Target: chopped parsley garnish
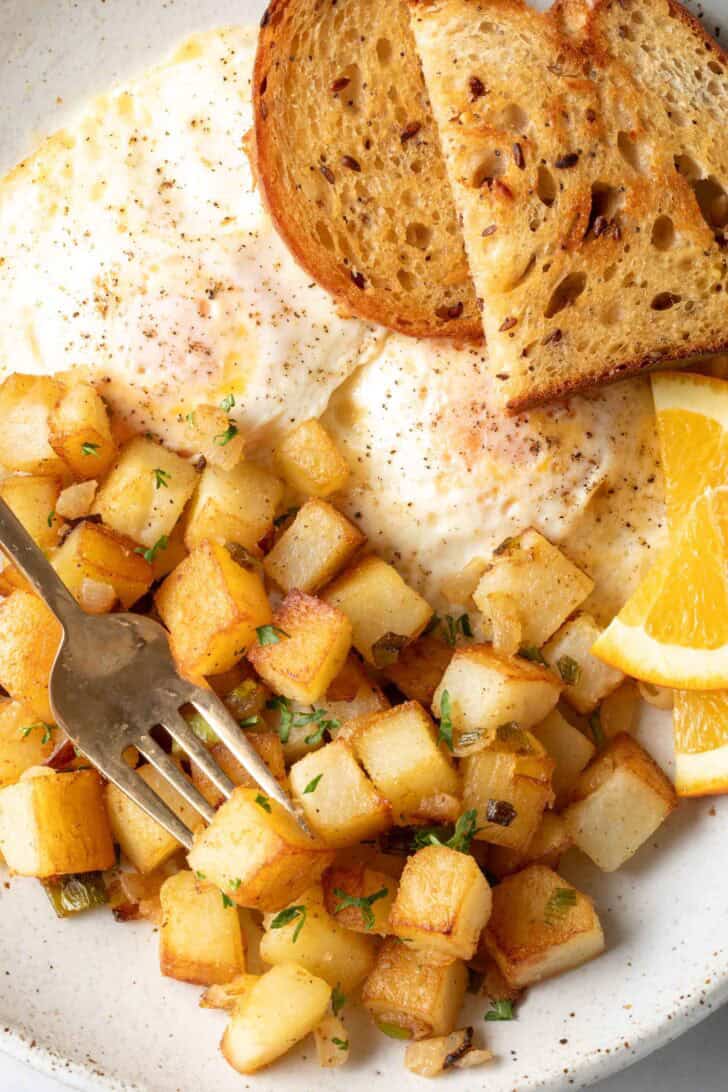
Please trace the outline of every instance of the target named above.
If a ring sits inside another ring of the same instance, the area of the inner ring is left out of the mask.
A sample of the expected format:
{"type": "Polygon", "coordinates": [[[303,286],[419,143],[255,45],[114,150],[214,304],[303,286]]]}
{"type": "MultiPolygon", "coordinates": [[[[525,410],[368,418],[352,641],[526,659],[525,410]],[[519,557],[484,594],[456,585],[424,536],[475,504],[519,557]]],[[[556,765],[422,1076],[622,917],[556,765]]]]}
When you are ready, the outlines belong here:
{"type": "Polygon", "coordinates": [[[279,527],[290,518],[296,515],[300,509],[297,505],[288,509],[274,520],[274,526],[279,527]]]}
{"type": "Polygon", "coordinates": [[[452,711],[450,695],[448,691],[444,690],[441,696],[440,703],[440,717],[437,743],[444,742],[451,751],[453,750],[453,726],[451,716],[452,711]]]}
{"type": "Polygon", "coordinates": [[[195,876],[198,880],[203,881],[206,879],[206,874],[205,874],[200,871],[195,871],[195,876]]]}
{"type": "Polygon", "coordinates": [[[91,456],[96,454],[100,446],[101,445],[89,442],[84,442],[81,446],[81,451],[84,456],[91,456]]]}
{"type": "Polygon", "coordinates": [[[47,518],[47,524],[49,528],[51,528],[56,517],[55,510],[52,510],[49,514],[47,518]]]}
{"type": "Polygon", "coordinates": [[[477,828],[477,809],[469,809],[458,818],[453,833],[449,834],[449,828],[443,827],[425,828],[416,832],[413,842],[413,846],[415,850],[431,845],[444,846],[463,853],[468,853],[472,840],[481,828],[477,828]]]}
{"type": "Polygon", "coordinates": [[[257,804],[264,810],[269,813],[272,811],[270,803],[267,797],[266,797],[260,793],[256,795],[255,802],[257,804]]]}
{"type": "Polygon", "coordinates": [[[220,403],[220,407],[223,411],[227,413],[235,406],[236,402],[234,394],[230,393],[222,399],[220,403]]]}
{"type": "Polygon", "coordinates": [[[572,888],[565,888],[559,887],[554,890],[546,905],[544,912],[544,920],[546,924],[551,925],[561,918],[567,913],[568,909],[576,905],[577,899],[577,892],[572,888]]]}
{"type": "Polygon", "coordinates": [[[600,750],[605,744],[605,738],[600,716],[599,711],[596,711],[589,716],[589,726],[595,745],[600,750]]]}
{"type": "Polygon", "coordinates": [[[242,883],[241,878],[237,878],[230,881],[229,885],[232,890],[237,891],[242,883]]]}
{"type": "Polygon", "coordinates": [[[333,718],[328,718],[326,710],[322,708],[315,708],[308,712],[294,712],[290,707],[290,700],[278,694],[267,701],[266,708],[278,710],[280,715],[278,732],[281,742],[285,744],[289,741],[291,729],[310,725],[314,726],[314,730],[303,741],[308,745],[315,745],[323,741],[324,736],[327,732],[331,735],[340,725],[340,721],[333,718]]]}
{"type": "Polygon", "coordinates": [[[169,484],[168,480],[171,476],[170,472],[164,470],[160,468],[153,469],[153,473],[155,480],[156,489],[158,490],[162,487],[167,488],[169,484]]]}
{"type": "Polygon", "coordinates": [[[37,729],[42,731],[41,744],[45,745],[51,742],[53,727],[44,722],[39,721],[23,727],[20,732],[23,739],[27,739],[33,730],[37,729]]]}
{"type": "Polygon", "coordinates": [[[520,648],[518,652],[518,656],[531,662],[536,663],[544,667],[548,666],[546,661],[540,649],[535,646],[527,645],[520,648]]]}
{"type": "Polygon", "coordinates": [[[234,904],[233,900],[229,898],[229,896],[223,892],[222,895],[222,902],[224,908],[233,908],[234,904]]]}
{"type": "Polygon", "coordinates": [[[383,888],[368,896],[351,896],[338,887],[332,891],[339,900],[334,910],[335,915],[349,907],[355,907],[361,911],[366,931],[371,930],[375,923],[375,918],[371,907],[375,902],[385,897],[388,893],[388,888],[383,888]]]}
{"type": "Polygon", "coordinates": [[[453,648],[456,644],[459,633],[468,638],[474,637],[469,615],[466,613],[456,618],[447,614],[444,619],[437,615],[433,616],[425,630],[424,634],[430,634],[442,628],[445,641],[453,648]]]}
{"type": "Polygon", "coordinates": [[[249,728],[257,725],[260,721],[259,715],[255,714],[237,721],[241,728],[249,728]]]}
{"type": "Polygon", "coordinates": [[[484,1019],[487,1021],[508,1021],[513,1020],[513,1001],[506,999],[492,1001],[491,1007],[485,1014],[484,1019]]]}
{"type": "Polygon", "coordinates": [[[165,550],[168,545],[168,536],[162,535],[154,544],[151,548],[146,549],[142,547],[137,547],[134,553],[141,555],[148,563],[152,564],[159,552],[165,550]]]}
{"type": "Polygon", "coordinates": [[[556,665],[562,680],[568,685],[577,685],[581,676],[581,668],[577,661],[570,656],[564,655],[557,660],[556,665]]]}
{"type": "Polygon", "coordinates": [[[291,728],[293,724],[293,714],[290,708],[290,703],[288,699],[282,696],[277,695],[267,701],[266,705],[267,709],[278,710],[280,714],[280,718],[278,728],[278,733],[282,743],[286,744],[289,740],[291,728]]]}
{"type": "Polygon", "coordinates": [[[310,794],[315,792],[324,774],[322,773],[318,775],[308,783],[303,792],[303,794],[310,794]]]}
{"type": "Polygon", "coordinates": [[[274,645],[280,642],[281,637],[288,637],[289,635],[284,630],[274,625],[270,624],[262,626],[256,628],[258,643],[262,646],[274,645]]]}
{"type": "Polygon", "coordinates": [[[343,1051],[348,1050],[349,1046],[349,1040],[343,1040],[337,1037],[332,1037],[332,1043],[339,1049],[343,1051]]]}
{"type": "Polygon", "coordinates": [[[292,942],[296,942],[306,921],[307,909],[304,905],[295,905],[287,908],[279,912],[273,919],[270,926],[273,929],[279,929],[284,927],[300,917],[300,919],[293,933],[292,942]]]}
{"type": "Polygon", "coordinates": [[[337,983],[332,990],[331,999],[331,1005],[333,1014],[337,1016],[346,1003],[347,998],[342,991],[339,983],[337,983]]]}
{"type": "Polygon", "coordinates": [[[378,668],[383,668],[392,665],[398,661],[401,652],[408,642],[408,637],[391,632],[387,632],[373,643],[371,651],[374,664],[378,668]]]}
{"type": "Polygon", "coordinates": [[[238,434],[238,427],[230,421],[227,428],[224,432],[216,434],[213,438],[214,442],[219,446],[225,446],[238,434]]]}

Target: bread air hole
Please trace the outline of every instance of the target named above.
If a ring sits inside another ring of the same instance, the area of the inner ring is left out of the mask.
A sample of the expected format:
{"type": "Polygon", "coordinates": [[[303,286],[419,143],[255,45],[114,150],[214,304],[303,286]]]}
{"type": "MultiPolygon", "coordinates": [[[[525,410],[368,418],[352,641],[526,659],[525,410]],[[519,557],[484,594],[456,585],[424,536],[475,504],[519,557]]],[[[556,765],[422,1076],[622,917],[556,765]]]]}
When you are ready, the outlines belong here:
{"type": "Polygon", "coordinates": [[[591,232],[597,237],[604,232],[607,226],[611,227],[619,210],[624,202],[624,194],[622,190],[603,182],[597,182],[592,185],[591,192],[591,207],[585,237],[591,232]]]}
{"type": "Polygon", "coordinates": [[[617,147],[624,160],[637,172],[641,172],[641,168],[639,142],[631,137],[630,134],[624,131],[619,131],[617,139],[617,147]]]}
{"type": "Polygon", "coordinates": [[[379,62],[384,66],[390,62],[392,55],[392,45],[389,39],[383,38],[379,38],[376,44],[376,51],[379,62]]]}
{"type": "Polygon", "coordinates": [[[407,225],[406,232],[406,240],[408,244],[421,250],[426,250],[430,243],[432,238],[432,230],[427,226],[421,223],[414,222],[407,225]]]}
{"type": "Polygon", "coordinates": [[[679,155],[674,158],[675,167],[690,185],[693,191],[701,214],[708,227],[713,231],[722,231],[728,224],[728,195],[723,187],[714,176],[701,177],[701,170],[697,163],[688,155],[679,155]]]}
{"type": "Polygon", "coordinates": [[[568,274],[557,286],[552,294],[544,314],[545,318],[551,318],[568,306],[572,305],[583,292],[586,286],[587,276],[582,272],[568,274]]]}
{"type": "Polygon", "coordinates": [[[668,250],[673,246],[675,239],[675,232],[674,225],[670,217],[664,215],[657,218],[653,225],[651,236],[651,242],[654,247],[662,252],[668,250]]]}
{"type": "Polygon", "coordinates": [[[495,121],[496,128],[502,129],[515,132],[522,134],[528,125],[529,119],[525,111],[518,105],[514,103],[509,103],[497,115],[495,121]]]}
{"type": "Polygon", "coordinates": [[[505,159],[500,149],[492,149],[485,156],[474,172],[472,179],[472,186],[478,189],[485,185],[490,185],[493,180],[501,176],[505,173],[506,166],[505,159]]]}
{"type": "Polygon", "coordinates": [[[537,195],[543,204],[548,207],[552,206],[555,200],[557,192],[556,182],[552,174],[547,167],[540,165],[537,174],[536,191],[537,195]]]}
{"type": "Polygon", "coordinates": [[[650,305],[653,310],[658,311],[664,311],[669,309],[681,301],[682,296],[668,292],[662,292],[654,297],[650,305]]]}

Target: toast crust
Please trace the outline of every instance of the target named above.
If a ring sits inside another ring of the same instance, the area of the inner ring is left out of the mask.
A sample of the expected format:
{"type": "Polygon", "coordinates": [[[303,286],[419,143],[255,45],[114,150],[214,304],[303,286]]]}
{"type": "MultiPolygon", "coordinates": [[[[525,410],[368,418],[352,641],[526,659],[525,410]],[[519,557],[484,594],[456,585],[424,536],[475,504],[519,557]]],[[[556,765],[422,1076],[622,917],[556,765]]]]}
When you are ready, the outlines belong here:
{"type": "Polygon", "coordinates": [[[414,47],[404,0],[343,0],[337,5],[323,5],[316,0],[273,0],[262,19],[253,79],[255,150],[259,188],[276,227],[299,264],[333,296],[344,311],[412,336],[482,343],[482,326],[439,141],[414,47]],[[347,45],[345,31],[357,30],[355,46],[347,45]],[[371,124],[371,139],[362,139],[362,128],[371,124]]]}

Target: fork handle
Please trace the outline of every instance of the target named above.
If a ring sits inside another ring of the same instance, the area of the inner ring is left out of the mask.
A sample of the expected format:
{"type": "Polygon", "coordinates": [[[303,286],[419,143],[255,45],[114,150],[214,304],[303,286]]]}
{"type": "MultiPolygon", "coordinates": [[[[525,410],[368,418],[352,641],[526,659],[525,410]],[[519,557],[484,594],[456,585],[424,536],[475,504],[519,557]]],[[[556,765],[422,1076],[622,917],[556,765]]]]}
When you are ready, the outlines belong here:
{"type": "Polygon", "coordinates": [[[80,607],[38,546],[4,500],[0,497],[0,548],[19,569],[32,585],[54,614],[66,632],[72,623],[84,617],[80,607]]]}

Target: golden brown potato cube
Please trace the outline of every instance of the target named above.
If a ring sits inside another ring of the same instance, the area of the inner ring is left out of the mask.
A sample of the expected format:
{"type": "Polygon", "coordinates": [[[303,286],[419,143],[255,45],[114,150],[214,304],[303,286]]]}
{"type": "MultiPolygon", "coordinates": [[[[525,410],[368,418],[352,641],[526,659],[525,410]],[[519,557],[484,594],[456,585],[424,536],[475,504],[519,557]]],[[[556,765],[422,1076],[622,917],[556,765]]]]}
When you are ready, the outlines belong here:
{"type": "Polygon", "coordinates": [[[257,574],[238,565],[222,545],[204,541],[168,576],[156,594],[155,601],[160,617],[170,633],[172,650],[179,665],[192,676],[218,674],[231,668],[243,655],[256,638],[256,629],[269,624],[273,618],[263,584],[257,574]]]}
{"type": "Polygon", "coordinates": [[[494,595],[508,595],[518,606],[522,643],[539,649],[574,610],[586,599],[593,589],[593,580],[579,569],[555,546],[532,528],[515,538],[508,540],[495,554],[483,573],[473,595],[475,602],[487,621],[490,617],[489,596],[494,595]]]}
{"type": "MultiPolygon", "coordinates": [[[[283,747],[279,735],[272,732],[252,731],[247,733],[247,738],[282,786],[286,789],[287,779],[283,747]]],[[[225,772],[235,786],[254,787],[255,783],[237,758],[221,743],[215,743],[210,748],[210,755],[221,769],[225,772]]],[[[192,781],[206,799],[214,806],[221,804],[225,798],[216,786],[192,763],[192,781]]]]}
{"type": "Polygon", "coordinates": [[[499,878],[511,874],[530,864],[536,863],[557,869],[561,857],[574,843],[562,816],[552,811],[544,811],[539,827],[524,850],[516,850],[500,845],[491,845],[488,857],[488,871],[499,878]]]}
{"type": "Polygon", "coordinates": [[[153,575],[152,565],[140,554],[133,541],[95,522],[85,521],[76,525],[53,556],[53,567],[76,599],[85,607],[84,588],[89,580],[111,587],[123,607],[127,609],[148,591],[152,583],[153,575]]]}
{"type": "Polygon", "coordinates": [[[447,1034],[455,1028],[467,984],[467,971],[464,963],[457,959],[448,963],[428,961],[427,952],[416,950],[394,938],[389,938],[382,945],[374,968],[363,987],[362,1002],[378,1026],[403,1038],[421,1039],[434,1035],[447,1034]]]}
{"type": "Polygon", "coordinates": [[[563,625],[543,648],[543,656],[554,671],[558,673],[565,685],[563,696],[580,713],[590,713],[598,703],[621,684],[625,677],[623,673],[591,655],[591,648],[602,632],[592,616],[586,613],[580,613],[563,625]]]}
{"type": "Polygon", "coordinates": [[[370,678],[357,654],[351,651],[341,670],[329,685],[325,697],[320,704],[325,708],[328,716],[342,723],[389,708],[389,703],[378,685],[370,678]]]}
{"type": "Polygon", "coordinates": [[[459,777],[449,757],[438,744],[436,728],[426,711],[416,702],[407,702],[391,709],[359,720],[349,739],[354,751],[378,790],[391,804],[396,822],[406,823],[407,817],[417,816],[424,801],[442,792],[459,798],[461,790],[459,777]]]}
{"type": "Polygon", "coordinates": [[[453,649],[443,641],[428,635],[424,635],[403,649],[395,663],[384,667],[383,674],[390,681],[408,698],[419,702],[426,707],[430,707],[436,690],[453,655],[453,649]]]}
{"type": "Polygon", "coordinates": [[[197,406],[193,412],[186,417],[186,429],[188,445],[193,451],[204,456],[206,462],[224,470],[232,470],[241,459],[245,444],[244,436],[231,422],[226,411],[220,406],[204,404],[197,406]]]}
{"type": "Polygon", "coordinates": [[[673,785],[648,753],[628,734],[620,734],[614,738],[580,776],[572,792],[573,803],[563,812],[566,823],[576,846],[588,855],[598,867],[607,872],[615,871],[636,852],[677,806],[678,800],[673,785]]]}
{"type": "Polygon", "coordinates": [[[292,523],[283,533],[264,560],[264,567],[268,576],[286,592],[296,589],[310,593],[318,590],[331,580],[349,561],[354,553],[365,540],[364,535],[329,503],[323,500],[313,499],[302,506],[292,523]]]}
{"type": "Polygon", "coordinates": [[[259,641],[248,651],[248,658],[258,674],[275,692],[289,699],[309,704],[317,702],[324,694],[345,663],[351,644],[351,624],[344,613],[320,600],[297,591],[289,593],[273,615],[273,629],[266,644],[259,635],[259,641]]]}
{"type": "Polygon", "coordinates": [[[490,916],[492,899],[490,887],[473,857],[445,846],[431,845],[421,849],[408,859],[401,877],[397,896],[390,914],[390,931],[407,942],[411,948],[435,951],[450,959],[458,958],[469,960],[475,952],[479,936],[490,916]]]}
{"type": "Polygon", "coordinates": [[[301,493],[316,497],[324,497],[344,487],[349,475],[349,467],[327,431],[315,418],[300,424],[283,438],[276,452],[276,460],[280,471],[288,484],[301,493]]]}
{"type": "Polygon", "coordinates": [[[177,523],[169,536],[156,544],[156,548],[151,549],[153,577],[155,583],[161,581],[181,563],[189,554],[184,542],[184,519],[180,519],[177,523]]]}
{"type": "Polygon", "coordinates": [[[604,739],[611,739],[621,733],[630,733],[634,731],[641,698],[638,684],[635,680],[627,679],[617,689],[613,691],[601,702],[598,712],[599,721],[604,739]]]}
{"type": "Polygon", "coordinates": [[[579,776],[594,756],[596,749],[591,740],[582,732],[566,720],[556,708],[539,724],[532,729],[533,734],[545,748],[555,764],[552,776],[552,786],[556,799],[556,806],[560,807],[567,802],[570,793],[579,776]]]}
{"type": "Polygon", "coordinates": [[[55,512],[56,506],[61,490],[61,481],[57,478],[39,475],[24,475],[5,478],[0,484],[0,496],[8,505],[40,548],[46,553],[57,545],[64,522],[55,512]]]}
{"type": "Polygon", "coordinates": [[[376,942],[373,936],[368,937],[349,930],[327,911],[320,886],[313,886],[278,915],[268,914],[264,920],[265,931],[259,950],[264,962],[274,965],[296,962],[333,986],[338,985],[345,995],[351,993],[369,974],[374,964],[376,953],[376,942]]]}
{"type": "Polygon", "coordinates": [[[493,890],[493,908],[484,939],[485,945],[510,987],[521,988],[576,967],[604,951],[604,938],[601,926],[591,900],[549,868],[541,865],[532,865],[525,869],[504,879],[493,890]]]}
{"type": "Polygon", "coordinates": [[[263,468],[245,460],[227,472],[211,465],[205,468],[185,519],[185,543],[189,551],[205,540],[236,543],[249,550],[255,550],[258,543],[272,527],[275,513],[283,494],[283,486],[280,480],[263,468]]]}
{"type": "Polygon", "coordinates": [[[545,808],[553,803],[551,776],[554,764],[543,748],[531,734],[520,729],[503,726],[515,740],[514,749],[509,749],[510,740],[497,739],[492,746],[465,757],[461,764],[463,779],[463,807],[477,810],[478,839],[518,850],[525,849],[538,828],[545,808]]]}
{"type": "Polygon", "coordinates": [[[315,977],[296,963],[289,963],[271,968],[254,983],[236,1003],[228,1026],[222,1038],[221,1050],[228,1063],[240,1073],[247,1074],[257,1071],[284,1054],[319,1025],[326,1013],[331,995],[331,987],[320,978],[315,977]]]}
{"type": "Polygon", "coordinates": [[[100,515],[106,525],[148,548],[152,548],[165,537],[169,537],[197,483],[198,475],[191,464],[147,437],[135,437],[124,446],[97,494],[93,508],[94,513],[100,515]]]}
{"type": "Polygon", "coordinates": [[[300,759],[290,768],[290,783],[292,792],[310,827],[328,846],[345,847],[375,836],[392,825],[390,806],[359,767],[352,751],[344,741],[335,741],[300,759]]]}
{"type": "Polygon", "coordinates": [[[322,881],[325,906],[330,915],[335,913],[337,922],[348,930],[363,933],[385,935],[391,932],[389,925],[389,916],[397,891],[397,880],[387,873],[369,867],[362,861],[355,861],[349,864],[335,865],[324,873],[322,881]],[[365,913],[361,901],[357,904],[342,905],[342,894],[354,900],[371,900],[367,904],[371,913],[365,913]]]}
{"type": "Polygon", "coordinates": [[[22,590],[16,590],[0,603],[0,685],[15,699],[31,707],[38,718],[51,725],[55,719],[51,711],[48,687],[51,668],[61,640],[61,626],[50,610],[37,596],[22,590]]]}
{"type": "Polygon", "coordinates": [[[108,869],[114,864],[115,857],[111,834],[104,806],[101,779],[95,770],[84,770],[29,778],[0,789],[0,849],[9,868],[18,874],[40,878],[108,869]]]}
{"type": "Polygon", "coordinates": [[[32,767],[43,765],[53,752],[55,744],[55,733],[49,725],[37,720],[37,716],[33,710],[20,702],[9,699],[0,699],[0,787],[15,783],[26,770],[32,767]]]}
{"type": "Polygon", "coordinates": [[[526,730],[541,721],[555,707],[563,684],[549,671],[520,657],[505,657],[495,653],[490,645],[471,645],[456,650],[435,692],[432,707],[436,717],[442,718],[444,694],[449,695],[445,711],[449,713],[453,729],[454,752],[460,756],[485,747],[499,725],[514,723],[526,730]]]}
{"type": "Polygon", "coordinates": [[[163,975],[179,980],[207,986],[229,983],[236,975],[245,972],[245,955],[242,935],[237,909],[223,900],[219,891],[211,887],[201,888],[192,872],[184,870],[166,879],[160,891],[162,918],[159,937],[160,970],[163,975]]]}
{"type": "Polygon", "coordinates": [[[75,382],[62,393],[49,416],[49,440],[54,451],[67,463],[76,479],[101,479],[108,471],[116,455],[116,449],[105,404],[92,385],[82,382],[75,382]]]}
{"type": "MultiPolygon", "coordinates": [[[[122,852],[138,872],[145,874],[152,872],[183,847],[179,842],[135,803],[113,784],[109,783],[105,789],[105,803],[114,840],[119,846],[122,852]]],[[[136,773],[171,809],[183,823],[192,829],[199,827],[202,822],[198,814],[152,765],[144,765],[136,773]]]]}
{"type": "Polygon", "coordinates": [[[28,473],[63,477],[68,474],[68,467],[50,445],[49,413],[63,394],[65,389],[63,384],[48,377],[12,374],[0,386],[0,415],[3,425],[0,435],[0,463],[8,470],[28,473]]]}
{"type": "Polygon", "coordinates": [[[395,658],[398,651],[422,632],[432,617],[432,610],[425,600],[406,584],[395,568],[374,555],[370,555],[350,567],[327,588],[322,597],[327,602],[343,611],[353,624],[353,645],[368,662],[380,667],[395,658]]]}
{"type": "Polygon", "coordinates": [[[318,881],[322,873],[333,861],[334,853],[320,841],[305,834],[293,818],[282,806],[267,798],[258,789],[239,787],[219,809],[210,825],[196,835],[194,847],[188,856],[189,866],[208,882],[216,885],[241,906],[273,912],[281,909],[318,881]]]}

